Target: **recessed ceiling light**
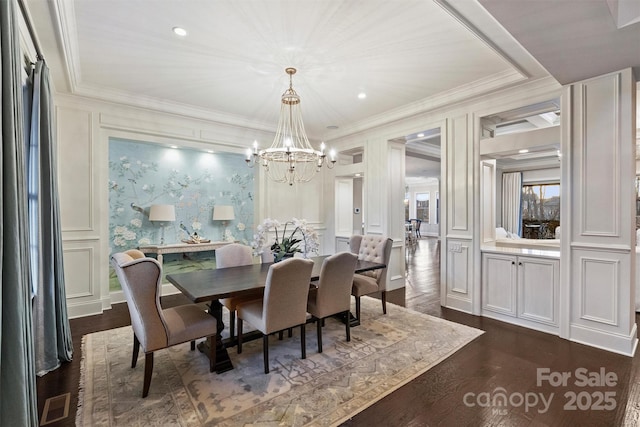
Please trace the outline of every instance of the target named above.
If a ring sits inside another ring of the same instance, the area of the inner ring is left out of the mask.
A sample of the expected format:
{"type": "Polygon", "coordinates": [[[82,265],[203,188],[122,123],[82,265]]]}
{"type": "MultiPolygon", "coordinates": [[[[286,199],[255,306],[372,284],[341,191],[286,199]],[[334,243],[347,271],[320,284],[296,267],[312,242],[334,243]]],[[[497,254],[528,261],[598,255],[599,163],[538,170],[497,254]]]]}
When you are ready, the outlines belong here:
{"type": "Polygon", "coordinates": [[[527,149],[522,149],[518,151],[520,154],[528,153],[530,151],[527,149]]]}
{"type": "Polygon", "coordinates": [[[365,99],[367,97],[366,93],[362,92],[358,94],[358,98],[361,99],[365,99]]]}
{"type": "Polygon", "coordinates": [[[215,152],[212,150],[207,150],[208,153],[212,154],[215,152]]]}
{"type": "Polygon", "coordinates": [[[417,137],[421,138],[424,137],[424,133],[421,133],[417,134],[417,137]]]}
{"type": "Polygon", "coordinates": [[[355,177],[359,177],[362,175],[360,173],[356,173],[355,176],[355,177]]]}
{"type": "Polygon", "coordinates": [[[187,35],[187,31],[183,28],[179,27],[173,27],[172,30],[176,35],[183,37],[187,35]]]}
{"type": "Polygon", "coordinates": [[[177,149],[179,147],[175,145],[170,145],[170,148],[175,149],[177,149]]]}
{"type": "Polygon", "coordinates": [[[328,128],[326,129],[332,129],[332,130],[340,128],[336,125],[330,125],[326,127],[328,128]]]}

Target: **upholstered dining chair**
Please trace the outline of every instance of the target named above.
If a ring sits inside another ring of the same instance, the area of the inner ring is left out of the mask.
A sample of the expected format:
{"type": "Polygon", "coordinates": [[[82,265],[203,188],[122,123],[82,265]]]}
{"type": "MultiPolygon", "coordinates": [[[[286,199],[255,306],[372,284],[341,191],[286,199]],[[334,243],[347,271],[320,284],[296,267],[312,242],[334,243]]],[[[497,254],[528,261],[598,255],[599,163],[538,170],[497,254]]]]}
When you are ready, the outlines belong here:
{"type": "Polygon", "coordinates": [[[158,261],[147,257],[139,250],[130,250],[125,252],[115,253],[111,256],[111,261],[124,293],[129,311],[134,335],[132,362],[132,368],[136,367],[140,345],[145,353],[145,366],[142,398],[148,396],[153,369],[153,358],[154,352],[180,343],[191,342],[191,350],[195,350],[195,340],[204,337],[209,338],[210,354],[210,373],[214,370],[216,358],[216,337],[217,323],[216,319],[194,304],[189,304],[163,309],[160,304],[160,295],[162,271],[158,261]]]}
{"type": "MultiPolygon", "coordinates": [[[[348,252],[340,252],[325,259],[321,267],[317,289],[310,290],[307,306],[307,312],[313,316],[317,326],[318,353],[322,353],[322,324],[325,318],[337,314],[343,314],[347,320],[349,319],[351,292],[357,259],[355,254],[348,252]]],[[[350,342],[350,322],[345,320],[346,340],[350,342]]]]}
{"type": "MultiPolygon", "coordinates": [[[[227,268],[253,264],[252,248],[246,245],[234,243],[217,248],[215,253],[216,263],[216,268],[227,268]]],[[[257,299],[262,298],[262,291],[258,291],[247,295],[222,299],[220,301],[228,310],[230,314],[229,331],[231,339],[234,339],[236,331],[236,309],[238,304],[257,299]]]]}
{"type": "Polygon", "coordinates": [[[361,296],[378,292],[380,291],[383,311],[386,315],[386,289],[387,271],[393,240],[381,235],[355,235],[350,238],[349,244],[351,253],[357,254],[359,260],[371,261],[385,264],[387,267],[361,273],[355,274],[353,279],[352,294],[356,300],[356,316],[359,321],[360,319],[361,296]]]}
{"type": "Polygon", "coordinates": [[[305,325],[307,316],[306,310],[313,265],[313,261],[301,258],[292,258],[270,265],[265,284],[263,299],[240,304],[237,308],[238,326],[238,338],[237,353],[242,354],[242,338],[243,322],[247,321],[263,334],[263,347],[264,369],[265,374],[269,374],[268,345],[268,335],[277,332],[281,332],[287,329],[300,326],[301,336],[301,358],[306,359],[305,325]]]}

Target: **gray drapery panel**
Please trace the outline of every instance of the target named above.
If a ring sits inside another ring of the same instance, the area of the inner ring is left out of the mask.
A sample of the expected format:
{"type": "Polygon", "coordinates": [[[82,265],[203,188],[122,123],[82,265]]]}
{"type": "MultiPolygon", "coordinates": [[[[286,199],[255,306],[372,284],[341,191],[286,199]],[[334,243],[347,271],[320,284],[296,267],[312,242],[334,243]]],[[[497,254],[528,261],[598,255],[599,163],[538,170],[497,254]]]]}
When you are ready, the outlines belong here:
{"type": "Polygon", "coordinates": [[[503,173],[502,178],[502,226],[507,231],[522,236],[522,211],[521,207],[522,201],[522,172],[514,172],[512,173],[503,173]]]}
{"type": "Polygon", "coordinates": [[[0,151],[2,167],[0,173],[1,194],[0,205],[0,426],[38,426],[37,396],[33,344],[31,298],[28,246],[28,222],[26,176],[26,152],[24,130],[21,69],[22,59],[20,52],[17,13],[17,4],[15,0],[0,0],[0,19],[1,137],[0,151]]]}
{"type": "Polygon", "coordinates": [[[36,293],[34,299],[34,326],[37,375],[43,375],[59,366],[61,361],[71,361],[73,348],[67,312],[63,264],[62,240],[60,222],[60,212],[58,200],[56,145],[52,116],[52,106],[49,71],[43,60],[39,60],[32,71],[33,96],[30,123],[29,164],[29,212],[32,259],[38,258],[32,269],[36,293]]]}

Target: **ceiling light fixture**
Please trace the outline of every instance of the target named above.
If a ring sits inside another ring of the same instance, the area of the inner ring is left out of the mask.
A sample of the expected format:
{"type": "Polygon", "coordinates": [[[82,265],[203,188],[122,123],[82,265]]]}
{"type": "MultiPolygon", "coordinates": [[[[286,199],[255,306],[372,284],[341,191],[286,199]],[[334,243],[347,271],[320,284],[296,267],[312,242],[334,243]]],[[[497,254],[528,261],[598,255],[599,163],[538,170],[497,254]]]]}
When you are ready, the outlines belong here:
{"type": "Polygon", "coordinates": [[[176,35],[183,37],[187,35],[187,31],[183,28],[179,27],[173,27],[172,30],[176,35]]]}
{"type": "Polygon", "coordinates": [[[367,96],[366,93],[362,92],[358,94],[358,98],[361,99],[366,99],[367,96]]]}
{"type": "Polygon", "coordinates": [[[309,142],[305,131],[300,108],[300,98],[292,86],[292,76],[297,72],[295,68],[290,67],[285,69],[290,81],[289,88],[282,94],[280,116],[275,137],[270,147],[259,151],[257,141],[254,141],[253,150],[247,148],[247,156],[245,160],[250,168],[258,162],[263,166],[267,174],[273,181],[291,184],[310,181],[325,163],[328,168],[332,168],[336,164],[335,153],[332,149],[330,154],[330,161],[326,162],[325,143],[322,143],[319,151],[314,149],[309,142]]]}
{"type": "Polygon", "coordinates": [[[529,150],[527,149],[521,149],[518,151],[520,154],[524,154],[529,152],[529,150]]]}

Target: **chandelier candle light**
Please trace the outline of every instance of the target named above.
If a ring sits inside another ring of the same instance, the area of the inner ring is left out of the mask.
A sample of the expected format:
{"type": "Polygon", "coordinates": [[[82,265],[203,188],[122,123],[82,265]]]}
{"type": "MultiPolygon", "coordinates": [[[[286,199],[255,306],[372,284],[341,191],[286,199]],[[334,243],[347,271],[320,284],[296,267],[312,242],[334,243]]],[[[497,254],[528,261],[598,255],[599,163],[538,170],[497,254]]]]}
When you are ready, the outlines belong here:
{"type": "Polygon", "coordinates": [[[289,75],[290,83],[289,88],[283,93],[282,98],[279,122],[275,137],[271,146],[263,150],[258,150],[258,142],[254,140],[253,149],[248,148],[246,162],[250,168],[257,163],[262,164],[267,174],[273,181],[292,184],[300,182],[309,182],[325,163],[330,170],[336,163],[335,153],[332,149],[329,154],[330,161],[326,162],[325,143],[322,143],[319,151],[314,149],[308,139],[304,127],[300,106],[300,98],[292,86],[292,76],[297,72],[295,68],[289,67],[284,70],[289,75]]]}

